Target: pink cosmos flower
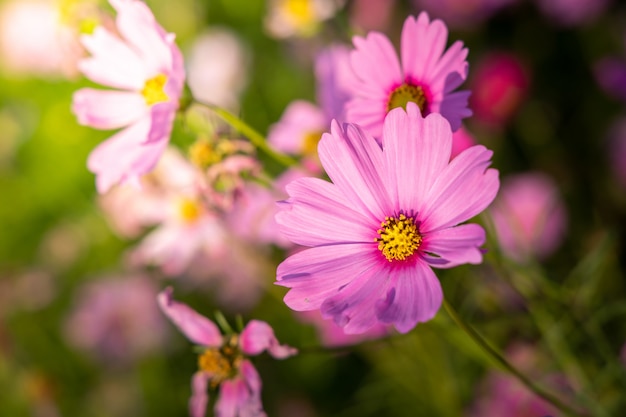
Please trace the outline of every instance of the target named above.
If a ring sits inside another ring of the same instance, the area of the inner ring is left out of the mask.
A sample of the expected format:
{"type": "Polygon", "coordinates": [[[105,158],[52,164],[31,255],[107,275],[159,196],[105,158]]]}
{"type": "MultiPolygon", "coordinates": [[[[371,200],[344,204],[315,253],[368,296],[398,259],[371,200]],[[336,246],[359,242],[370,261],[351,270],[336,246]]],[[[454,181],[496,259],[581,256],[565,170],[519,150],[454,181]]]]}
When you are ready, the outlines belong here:
{"type": "Polygon", "coordinates": [[[531,255],[543,260],[554,252],[562,241],[566,230],[567,213],[564,205],[560,198],[557,187],[549,177],[541,173],[532,172],[509,177],[504,180],[501,192],[498,198],[490,209],[502,250],[510,257],[519,261],[527,260],[531,255]]]}
{"type": "Polygon", "coordinates": [[[448,33],[445,24],[439,20],[430,21],[427,13],[423,12],[416,18],[410,15],[404,22],[401,39],[401,62],[388,38],[377,32],[372,32],[365,38],[357,37],[353,40],[356,50],[352,52],[351,62],[355,84],[354,96],[346,105],[346,121],[360,125],[375,137],[380,139],[385,116],[392,108],[405,107],[408,102],[413,102],[418,105],[422,114],[439,113],[447,119],[454,131],[460,127],[462,118],[470,116],[471,112],[467,106],[469,91],[452,92],[462,84],[467,75],[468,65],[466,58],[468,51],[460,41],[456,41],[448,50],[444,52],[448,33]]]}
{"type": "Polygon", "coordinates": [[[470,99],[470,104],[474,112],[474,118],[483,124],[494,127],[502,127],[513,117],[525,99],[527,94],[530,82],[528,71],[517,56],[507,53],[499,52],[488,55],[481,60],[471,80],[471,89],[473,93],[470,99]]]}
{"type": "Polygon", "coordinates": [[[166,33],[156,21],[151,11],[143,2],[136,0],[109,0],[117,12],[117,27],[121,38],[101,26],[96,28],[93,33],[82,37],[82,43],[93,56],[80,62],[80,70],[92,81],[117,89],[106,91],[87,88],[77,91],[74,96],[72,108],[78,119],[79,123],[99,129],[114,129],[125,127],[95,149],[89,156],[88,168],[96,174],[97,190],[102,193],[117,183],[129,181],[134,182],[142,175],[152,170],[168,143],[174,117],[178,107],[184,81],[183,57],[174,42],[174,35],[166,33]]]}
{"type": "Polygon", "coordinates": [[[288,258],[277,267],[277,284],[291,289],[284,298],[287,305],[297,311],[320,309],[325,319],[331,318],[348,333],[362,333],[378,323],[392,324],[402,333],[408,332],[419,322],[430,320],[439,309],[443,296],[440,284],[430,266],[446,268],[466,263],[478,264],[482,261],[481,245],[486,241],[484,229],[476,224],[459,225],[482,211],[491,203],[499,188],[498,171],[489,168],[492,152],[480,145],[469,148],[450,161],[452,133],[448,122],[438,113],[422,118],[417,104],[408,103],[406,112],[402,109],[393,109],[385,120],[381,145],[358,125],[333,123],[330,134],[324,134],[318,147],[322,164],[333,183],[313,178],[298,179],[286,187],[290,198],[282,203],[276,218],[284,234],[295,243],[311,247],[288,258]]]}
{"type": "Polygon", "coordinates": [[[204,350],[198,359],[199,370],[192,377],[192,395],[189,402],[190,416],[195,417],[204,417],[209,398],[207,392],[208,386],[221,388],[215,407],[215,413],[221,417],[241,417],[264,416],[261,400],[261,379],[254,367],[247,357],[254,356],[266,351],[276,359],[284,359],[297,353],[296,349],[285,345],[280,345],[271,327],[266,322],[255,320],[250,321],[239,335],[235,334],[222,335],[215,324],[186,305],[173,300],[171,288],[168,288],[158,295],[158,302],[163,312],[190,341],[201,346],[204,350]]]}

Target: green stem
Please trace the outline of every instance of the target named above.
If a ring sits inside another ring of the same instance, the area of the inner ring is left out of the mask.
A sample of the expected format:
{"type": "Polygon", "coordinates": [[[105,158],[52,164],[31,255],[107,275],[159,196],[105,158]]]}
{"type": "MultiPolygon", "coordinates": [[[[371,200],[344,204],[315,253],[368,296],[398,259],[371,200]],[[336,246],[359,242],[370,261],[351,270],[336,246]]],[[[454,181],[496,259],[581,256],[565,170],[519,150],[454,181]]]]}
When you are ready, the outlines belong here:
{"type": "Polygon", "coordinates": [[[564,403],[557,397],[541,388],[534,383],[525,375],[516,368],[509,362],[484,339],[476,330],[466,323],[451,305],[444,299],[443,304],[447,312],[454,322],[490,357],[515,377],[529,389],[538,396],[544,399],[569,416],[582,416],[578,412],[564,403]]]}
{"type": "Polygon", "coordinates": [[[207,107],[223,120],[250,140],[252,144],[273,159],[286,167],[291,167],[297,165],[298,161],[287,155],[278,152],[269,146],[264,136],[262,135],[238,117],[223,108],[194,99],[194,102],[200,105],[207,107]]]}

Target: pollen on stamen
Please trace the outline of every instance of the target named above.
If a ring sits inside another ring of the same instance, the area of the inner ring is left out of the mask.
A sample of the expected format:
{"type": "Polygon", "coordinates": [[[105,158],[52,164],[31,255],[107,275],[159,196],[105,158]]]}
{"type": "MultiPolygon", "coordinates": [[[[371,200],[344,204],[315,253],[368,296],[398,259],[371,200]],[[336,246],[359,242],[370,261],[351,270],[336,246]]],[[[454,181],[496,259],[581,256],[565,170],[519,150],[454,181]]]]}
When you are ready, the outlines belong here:
{"type": "Polygon", "coordinates": [[[404,214],[401,214],[396,217],[386,217],[385,221],[381,222],[381,228],[376,231],[380,236],[374,240],[378,243],[378,248],[389,262],[406,260],[418,250],[422,242],[422,238],[413,217],[408,217],[404,214]]]}
{"type": "Polygon", "coordinates": [[[168,95],[164,91],[164,87],[168,80],[167,76],[163,74],[160,74],[146,81],[144,87],[141,91],[141,93],[144,98],[147,105],[150,106],[161,102],[165,102],[169,100],[168,95]]]}
{"type": "Polygon", "coordinates": [[[198,358],[198,368],[202,371],[206,372],[211,375],[211,385],[215,387],[225,380],[231,377],[233,370],[230,360],[217,349],[206,349],[198,358]]]}
{"type": "Polygon", "coordinates": [[[409,83],[404,83],[397,87],[390,93],[387,108],[387,112],[395,108],[400,107],[406,110],[407,103],[412,102],[417,104],[422,114],[427,110],[428,104],[426,94],[423,88],[420,86],[409,83]]]}

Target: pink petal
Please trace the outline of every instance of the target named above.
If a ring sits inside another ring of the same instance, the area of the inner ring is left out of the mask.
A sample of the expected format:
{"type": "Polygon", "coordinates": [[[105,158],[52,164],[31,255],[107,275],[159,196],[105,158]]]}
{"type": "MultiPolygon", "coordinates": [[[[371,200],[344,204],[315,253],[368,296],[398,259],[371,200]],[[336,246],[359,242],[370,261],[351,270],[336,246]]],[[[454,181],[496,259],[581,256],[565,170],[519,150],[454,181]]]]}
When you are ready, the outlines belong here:
{"type": "Polygon", "coordinates": [[[247,396],[246,400],[240,407],[239,413],[240,417],[265,417],[266,415],[262,408],[261,395],[262,382],[258,373],[252,364],[248,360],[244,360],[241,364],[240,368],[240,372],[244,380],[247,389],[245,393],[247,396]]]}
{"type": "Polygon", "coordinates": [[[169,37],[156,21],[153,14],[146,4],[141,1],[131,0],[114,0],[110,2],[118,12],[116,21],[118,29],[122,35],[137,52],[140,56],[145,65],[150,77],[160,73],[168,73],[172,66],[172,55],[171,48],[177,48],[173,44],[173,38],[169,37]]]}
{"type": "Polygon", "coordinates": [[[401,38],[401,55],[402,64],[405,77],[419,82],[429,81],[433,72],[436,68],[439,61],[444,50],[447,39],[448,33],[446,26],[441,20],[433,20],[431,24],[427,12],[422,12],[416,20],[413,16],[409,16],[404,23],[401,38]]]}
{"type": "Polygon", "coordinates": [[[105,193],[113,184],[136,180],[153,169],[167,145],[167,140],[150,144],[143,144],[150,130],[151,122],[150,117],[145,117],[114,135],[94,149],[89,156],[87,163],[89,169],[97,175],[96,182],[99,193],[105,193]]]}
{"type": "Polygon", "coordinates": [[[204,417],[209,398],[207,391],[209,377],[207,373],[201,371],[195,373],[192,378],[192,395],[189,400],[189,412],[191,417],[204,417]]]}
{"type": "Polygon", "coordinates": [[[441,58],[433,70],[429,83],[432,89],[440,89],[447,93],[455,89],[463,83],[467,77],[469,66],[466,60],[468,53],[467,47],[465,49],[462,42],[456,41],[446,52],[441,58]]]}
{"type": "Polygon", "coordinates": [[[378,262],[372,263],[370,263],[350,271],[353,278],[349,283],[338,288],[336,294],[324,301],[320,309],[324,318],[333,318],[334,322],[343,329],[346,334],[360,334],[366,332],[378,323],[376,315],[376,305],[383,298],[389,283],[389,265],[378,262]]]}
{"type": "Polygon", "coordinates": [[[485,231],[480,225],[474,224],[467,224],[458,226],[442,229],[426,234],[421,249],[426,252],[435,254],[448,262],[444,264],[438,262],[432,266],[447,268],[467,263],[474,264],[478,264],[482,262],[482,252],[480,248],[485,242],[485,231]]]}
{"type": "Polygon", "coordinates": [[[426,233],[436,230],[453,226],[465,221],[481,212],[493,201],[499,188],[498,171],[493,169],[487,169],[491,162],[492,151],[487,150],[482,144],[468,148],[452,160],[433,185],[420,215],[421,224],[420,229],[426,233]]]}
{"type": "Polygon", "coordinates": [[[315,63],[315,73],[317,84],[317,101],[325,114],[326,122],[335,119],[340,121],[344,121],[344,106],[354,92],[356,81],[350,65],[350,50],[347,46],[340,44],[334,44],[320,52],[316,58],[315,63]]]}
{"type": "Polygon", "coordinates": [[[373,242],[379,221],[369,219],[353,209],[351,205],[339,191],[335,185],[316,178],[302,178],[292,182],[286,187],[290,197],[286,202],[281,202],[279,207],[283,210],[276,214],[276,220],[280,227],[280,231],[293,242],[305,246],[314,246],[342,242],[373,242]]]}
{"type": "Polygon", "coordinates": [[[179,329],[190,341],[203,346],[212,347],[217,347],[221,346],[223,339],[218,327],[211,321],[205,317],[199,314],[185,304],[173,300],[173,289],[168,287],[158,295],[158,302],[160,307],[163,312],[179,329]]]}
{"type": "Polygon", "coordinates": [[[356,210],[378,221],[393,211],[391,207],[383,178],[383,152],[373,137],[354,124],[345,124],[343,130],[334,120],[331,126],[331,134],[324,134],[319,144],[318,149],[320,160],[327,174],[347,200],[353,204],[356,210]]]}
{"type": "Polygon", "coordinates": [[[452,134],[449,123],[439,114],[431,114],[425,118],[421,116],[418,106],[413,103],[408,103],[406,113],[401,107],[391,110],[385,120],[383,139],[383,145],[386,158],[387,183],[393,200],[397,207],[420,211],[425,198],[435,180],[448,164],[450,158],[452,142],[452,134]]]}
{"type": "Polygon", "coordinates": [[[129,125],[144,117],[148,111],[145,101],[141,95],[133,92],[110,91],[97,90],[89,88],[84,88],[74,93],[72,106],[72,110],[76,115],[80,124],[90,126],[99,129],[115,129],[129,125]]]}
{"type": "Polygon", "coordinates": [[[325,299],[337,293],[340,288],[354,279],[359,275],[367,272],[379,258],[380,254],[375,244],[352,244],[329,246],[322,246],[308,249],[290,256],[277,267],[277,284],[291,289],[284,298],[285,303],[295,311],[317,310],[325,299]]]}
{"type": "Polygon", "coordinates": [[[221,383],[220,388],[219,395],[215,405],[215,413],[216,417],[238,417],[238,411],[243,395],[239,393],[245,391],[245,382],[238,378],[234,380],[228,380],[221,383]]]}
{"type": "Polygon", "coordinates": [[[346,120],[350,122],[356,123],[373,136],[378,139],[382,137],[383,123],[384,119],[387,113],[387,107],[389,98],[386,94],[381,96],[372,98],[364,97],[355,97],[346,103],[346,120]]]}
{"type": "Polygon", "coordinates": [[[414,267],[396,269],[387,293],[386,298],[377,304],[376,309],[378,319],[385,323],[393,324],[399,332],[406,333],[415,327],[418,322],[424,322],[433,318],[441,306],[443,295],[439,281],[428,265],[422,261],[417,261],[414,267]]]}
{"type": "Polygon", "coordinates": [[[169,141],[170,135],[172,128],[178,105],[177,101],[169,101],[167,102],[157,103],[151,107],[150,115],[152,123],[151,128],[146,139],[146,143],[151,144],[167,142],[169,141]]]}
{"type": "Polygon", "coordinates": [[[79,61],[79,68],[91,81],[111,87],[135,91],[139,91],[143,86],[147,77],[143,62],[136,52],[118,37],[102,27],[97,27],[91,35],[85,35],[81,37],[81,42],[93,57],[79,61]]]}
{"type": "Polygon", "coordinates": [[[282,359],[296,354],[298,350],[286,345],[280,345],[274,334],[274,332],[270,325],[265,322],[257,320],[251,320],[246,326],[240,334],[240,345],[243,352],[248,355],[257,355],[266,350],[275,358],[282,359]]]}
{"type": "Polygon", "coordinates": [[[354,37],[353,40],[356,50],[352,52],[350,59],[351,63],[351,67],[355,75],[361,82],[358,86],[360,94],[369,95],[373,95],[388,94],[394,86],[400,85],[404,81],[395,49],[387,37],[380,33],[376,32],[370,32],[366,38],[354,37]]]}

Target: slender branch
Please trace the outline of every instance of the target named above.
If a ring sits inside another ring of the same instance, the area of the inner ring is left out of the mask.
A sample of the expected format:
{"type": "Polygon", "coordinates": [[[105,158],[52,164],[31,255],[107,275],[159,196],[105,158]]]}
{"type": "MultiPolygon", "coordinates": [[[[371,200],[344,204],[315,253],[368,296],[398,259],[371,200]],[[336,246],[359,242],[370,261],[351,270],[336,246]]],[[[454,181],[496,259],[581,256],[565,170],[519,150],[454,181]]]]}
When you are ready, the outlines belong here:
{"type": "Polygon", "coordinates": [[[267,142],[265,137],[238,117],[237,116],[222,108],[211,104],[202,102],[194,98],[193,101],[198,104],[208,108],[223,120],[250,140],[252,144],[273,159],[286,167],[290,167],[298,164],[298,161],[291,157],[282,153],[280,153],[270,147],[267,142]]]}
{"type": "Polygon", "coordinates": [[[475,329],[465,322],[453,307],[444,299],[443,304],[447,312],[452,319],[477,345],[483,349],[485,353],[493,359],[521,382],[529,389],[537,395],[550,403],[563,412],[570,416],[581,416],[583,415],[563,402],[557,397],[538,386],[509,362],[484,339],[475,329]]]}

